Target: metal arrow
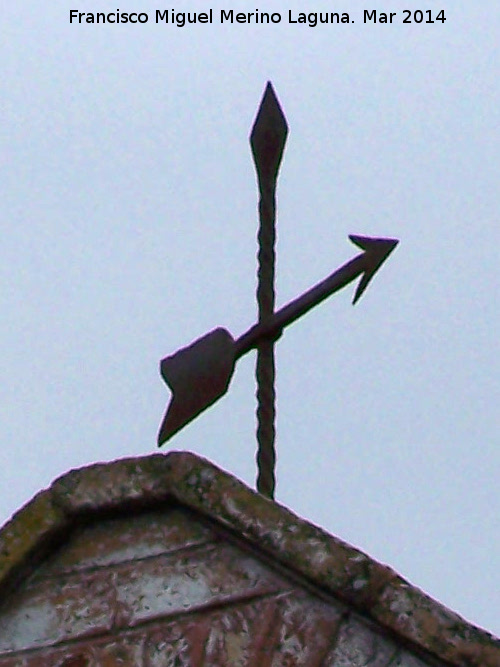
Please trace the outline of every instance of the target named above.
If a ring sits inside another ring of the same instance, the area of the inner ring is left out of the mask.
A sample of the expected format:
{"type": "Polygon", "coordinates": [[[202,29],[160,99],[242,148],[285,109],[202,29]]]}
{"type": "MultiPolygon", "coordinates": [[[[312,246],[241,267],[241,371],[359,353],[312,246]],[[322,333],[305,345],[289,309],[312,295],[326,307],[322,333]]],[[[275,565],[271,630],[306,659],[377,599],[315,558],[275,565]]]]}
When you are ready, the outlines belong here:
{"type": "Polygon", "coordinates": [[[177,432],[226,393],[233,374],[236,361],[264,340],[275,341],[280,337],[284,329],[322,301],[362,275],[353,299],[353,305],[357,302],[377,271],[399,242],[394,239],[378,238],[350,235],[349,239],[363,251],[305,293],[281,308],[267,319],[256,324],[236,340],[226,329],[219,327],[163,360],[160,365],[161,374],[172,392],[172,397],[158,434],[158,446],[162,445],[177,432]]]}

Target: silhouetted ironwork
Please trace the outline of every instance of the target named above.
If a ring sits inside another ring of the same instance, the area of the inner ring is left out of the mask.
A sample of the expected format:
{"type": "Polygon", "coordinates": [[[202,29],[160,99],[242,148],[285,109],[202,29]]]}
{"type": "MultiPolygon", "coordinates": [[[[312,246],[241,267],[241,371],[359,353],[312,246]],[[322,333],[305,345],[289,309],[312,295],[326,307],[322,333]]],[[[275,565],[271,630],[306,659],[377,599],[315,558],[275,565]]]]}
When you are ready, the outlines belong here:
{"type": "MultiPolygon", "coordinates": [[[[251,133],[250,140],[258,181],[260,197],[259,206],[259,214],[260,222],[258,236],[259,249],[258,256],[258,280],[257,295],[259,324],[267,324],[274,313],[275,295],[274,287],[275,275],[275,244],[276,192],[277,178],[288,131],[287,124],[271,84],[268,83],[251,133]]],[[[274,339],[263,339],[258,343],[256,369],[257,391],[257,439],[258,443],[257,460],[258,473],[257,488],[259,492],[271,498],[274,496],[275,480],[275,378],[274,339]]]]}
{"type": "Polygon", "coordinates": [[[250,140],[258,179],[260,198],[259,205],[258,300],[258,322],[236,340],[225,328],[219,327],[161,361],[160,372],[173,394],[159,431],[158,440],[159,447],[187,424],[226,393],[238,359],[252,349],[257,348],[257,433],[258,445],[257,460],[258,470],[257,487],[260,493],[270,498],[274,498],[275,480],[275,388],[274,346],[284,329],[319,303],[362,275],[353,299],[353,305],[358,301],[374,275],[399,242],[393,239],[349,235],[350,240],[363,251],[305,293],[275,312],[274,303],[276,188],[277,178],[288,131],[287,124],[271,84],[268,83],[251,133],[250,140]]]}

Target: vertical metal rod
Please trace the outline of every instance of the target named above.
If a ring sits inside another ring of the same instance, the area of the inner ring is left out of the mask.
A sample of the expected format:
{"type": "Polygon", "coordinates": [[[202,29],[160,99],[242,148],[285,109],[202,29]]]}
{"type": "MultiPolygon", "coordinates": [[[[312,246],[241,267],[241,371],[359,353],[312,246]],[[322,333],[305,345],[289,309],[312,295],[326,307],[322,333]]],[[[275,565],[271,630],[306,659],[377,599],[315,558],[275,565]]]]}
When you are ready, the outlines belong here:
{"type": "MultiPolygon", "coordinates": [[[[276,234],[275,230],[276,202],[275,198],[277,177],[288,130],[286,121],[271,84],[268,83],[253,127],[250,139],[259,185],[259,216],[260,222],[258,236],[259,249],[258,256],[258,281],[257,294],[259,323],[265,323],[274,315],[275,246],[276,234]]],[[[258,443],[257,460],[258,473],[257,480],[257,488],[260,493],[272,499],[274,497],[276,456],[274,443],[275,439],[275,375],[274,346],[275,340],[262,340],[257,349],[256,379],[257,383],[257,439],[258,443]]]]}
{"type": "MultiPolygon", "coordinates": [[[[274,498],[276,457],[275,450],[275,373],[274,340],[265,340],[258,345],[257,352],[256,372],[257,388],[257,439],[258,443],[257,460],[258,473],[257,482],[257,491],[270,498],[274,498]]],[[[274,312],[275,294],[274,288],[275,274],[275,184],[267,183],[261,189],[259,207],[260,224],[258,236],[259,247],[258,260],[259,265],[257,295],[259,323],[264,323],[270,319],[274,312]]]]}

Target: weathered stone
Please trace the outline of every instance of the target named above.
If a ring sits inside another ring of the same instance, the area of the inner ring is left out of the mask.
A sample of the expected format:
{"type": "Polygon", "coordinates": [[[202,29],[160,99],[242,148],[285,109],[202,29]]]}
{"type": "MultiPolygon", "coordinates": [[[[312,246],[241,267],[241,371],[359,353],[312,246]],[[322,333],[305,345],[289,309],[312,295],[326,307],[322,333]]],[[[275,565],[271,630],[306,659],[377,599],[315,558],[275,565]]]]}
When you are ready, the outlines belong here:
{"type": "Polygon", "coordinates": [[[15,584],[25,568],[30,569],[30,565],[42,559],[51,542],[67,528],[68,521],[63,511],[52,503],[52,494],[48,491],[43,491],[34,497],[34,499],[18,512],[0,531],[0,601],[15,584]]]}
{"type": "Polygon", "coordinates": [[[308,667],[499,667],[500,643],[489,634],[469,624],[402,579],[395,572],[260,495],[201,458],[188,453],[172,453],[91,466],[64,475],[27,505],[0,532],[0,667],[83,667],[123,665],[150,667],[157,665],[220,665],[266,667],[293,665],[308,667]]]}

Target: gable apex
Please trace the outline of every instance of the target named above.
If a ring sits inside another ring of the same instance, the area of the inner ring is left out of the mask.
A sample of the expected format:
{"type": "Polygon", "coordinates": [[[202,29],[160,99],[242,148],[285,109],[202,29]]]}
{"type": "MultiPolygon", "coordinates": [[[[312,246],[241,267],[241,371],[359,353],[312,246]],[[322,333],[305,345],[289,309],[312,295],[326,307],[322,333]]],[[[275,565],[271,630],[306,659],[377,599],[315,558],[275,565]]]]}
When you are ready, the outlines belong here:
{"type": "Polygon", "coordinates": [[[295,515],[289,510],[253,491],[234,477],[197,455],[187,452],[170,452],[91,465],[68,473],[55,480],[49,488],[39,493],[0,530],[0,599],[6,600],[67,537],[80,525],[99,522],[107,517],[124,516],[172,506],[185,508],[241,540],[268,562],[287,571],[328,596],[332,596],[403,645],[411,647],[437,664],[467,667],[497,667],[500,663],[500,642],[487,632],[472,625],[407,582],[389,567],[381,564],[345,542],[295,515]]]}

